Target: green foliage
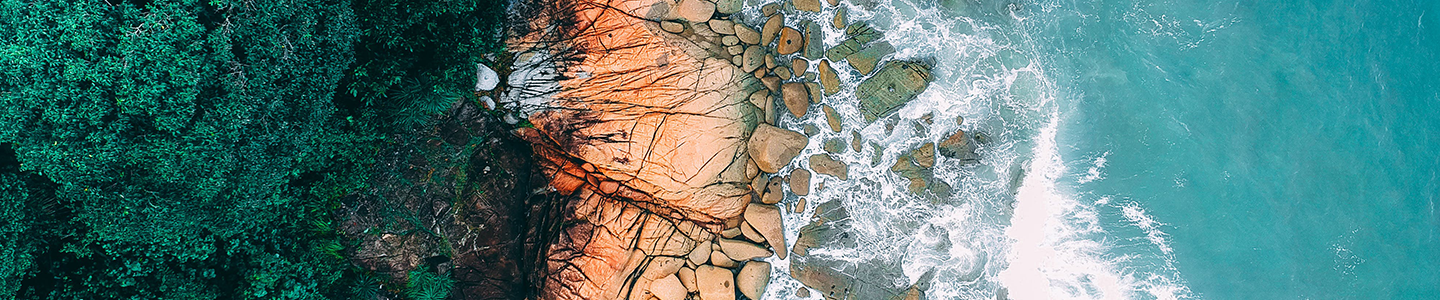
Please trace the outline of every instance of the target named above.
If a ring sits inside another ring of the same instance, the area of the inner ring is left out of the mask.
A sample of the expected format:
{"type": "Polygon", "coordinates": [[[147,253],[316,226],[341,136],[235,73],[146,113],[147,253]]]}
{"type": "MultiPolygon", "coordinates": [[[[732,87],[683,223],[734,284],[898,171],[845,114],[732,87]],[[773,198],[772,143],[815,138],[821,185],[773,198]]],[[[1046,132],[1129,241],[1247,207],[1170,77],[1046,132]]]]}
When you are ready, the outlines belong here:
{"type": "MultiPolygon", "coordinates": [[[[376,292],[373,284],[345,263],[345,247],[332,224],[338,199],[365,188],[385,137],[404,134],[467,95],[473,85],[474,65],[502,49],[503,0],[406,1],[402,0],[185,0],[119,1],[73,0],[0,0],[0,148],[14,150],[13,160],[0,158],[0,219],[14,221],[0,223],[0,298],[105,299],[298,299],[347,298],[376,292]]],[[[448,295],[450,280],[434,273],[423,273],[417,287],[427,295],[448,295]]]]}
{"type": "Polygon", "coordinates": [[[20,282],[31,271],[33,259],[31,239],[26,236],[31,221],[26,215],[26,201],[29,197],[24,183],[14,174],[0,173],[0,220],[7,220],[0,223],[0,263],[0,281],[0,299],[15,299],[14,295],[20,288],[20,282]]]}
{"type": "Polygon", "coordinates": [[[348,3],[328,0],[278,1],[230,1],[162,0],[141,5],[130,2],[6,0],[0,3],[0,53],[0,142],[14,143],[21,171],[42,175],[56,184],[56,192],[73,212],[74,236],[47,256],[40,277],[56,278],[33,288],[24,298],[213,298],[223,294],[241,298],[318,298],[342,273],[331,258],[315,253],[318,236],[301,228],[311,219],[327,218],[322,202],[311,200],[297,185],[301,174],[325,168],[343,147],[346,136],[335,133],[332,93],[354,57],[350,46],[358,32],[348,3]]]}
{"type": "Polygon", "coordinates": [[[414,300],[432,300],[445,299],[449,294],[454,283],[453,280],[445,276],[436,274],[432,272],[416,270],[409,273],[409,280],[406,285],[407,291],[407,296],[414,300]]]}
{"type": "Polygon", "coordinates": [[[388,130],[401,130],[425,123],[433,115],[442,112],[475,88],[475,64],[485,62],[484,55],[498,54],[503,50],[502,29],[506,0],[411,1],[407,0],[354,0],[353,4],[362,33],[355,45],[356,67],[346,74],[339,100],[343,106],[358,108],[351,115],[364,118],[388,130]]]}

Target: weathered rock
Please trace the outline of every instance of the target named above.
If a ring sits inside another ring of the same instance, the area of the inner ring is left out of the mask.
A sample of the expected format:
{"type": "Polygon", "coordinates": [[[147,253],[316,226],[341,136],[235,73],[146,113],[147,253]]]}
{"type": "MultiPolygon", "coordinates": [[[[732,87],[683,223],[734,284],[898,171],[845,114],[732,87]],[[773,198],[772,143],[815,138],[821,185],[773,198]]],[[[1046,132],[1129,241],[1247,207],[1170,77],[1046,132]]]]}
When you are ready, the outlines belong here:
{"type": "Polygon", "coordinates": [[[649,289],[652,295],[661,300],[684,300],[686,295],[688,294],[688,291],[676,275],[669,275],[651,282],[649,289]]]}
{"type": "Polygon", "coordinates": [[[781,81],[778,77],[774,76],[765,76],[760,78],[763,85],[770,90],[774,92],[781,92],[781,81]]]}
{"type": "Polygon", "coordinates": [[[853,151],[858,152],[862,151],[861,145],[862,147],[862,137],[858,131],[852,131],[852,136],[851,147],[853,151]]]}
{"type": "Polygon", "coordinates": [[[727,269],[706,265],[708,266],[701,266],[696,270],[696,274],[700,297],[705,300],[732,300],[736,299],[734,291],[735,289],[733,273],[727,269]]]}
{"type": "MultiPolygon", "coordinates": [[[[721,42],[722,40],[722,44],[728,47],[731,46],[737,46],[740,42],[738,38],[734,36],[723,36],[721,42]]],[[[730,52],[733,54],[734,56],[734,52],[730,52]]]]}
{"type": "Polygon", "coordinates": [[[692,250],[687,256],[688,260],[692,263],[696,265],[701,265],[707,263],[709,259],[711,250],[711,240],[705,240],[692,250]]]}
{"type": "Polygon", "coordinates": [[[804,35],[797,30],[789,27],[783,27],[780,31],[780,35],[778,43],[776,47],[779,54],[786,55],[800,51],[804,47],[805,43],[804,35]]]}
{"type": "Polygon", "coordinates": [[[714,13],[716,9],[715,3],[705,0],[680,0],[677,6],[678,15],[685,20],[696,23],[702,23],[708,21],[714,13]]]}
{"type": "Polygon", "coordinates": [[[848,167],[843,163],[832,158],[827,154],[816,154],[809,157],[809,168],[819,173],[834,176],[842,180],[848,180],[848,167]]]}
{"type": "Polygon", "coordinates": [[[865,45],[884,36],[880,32],[876,31],[871,28],[865,22],[857,22],[846,27],[846,33],[849,37],[836,46],[825,51],[825,55],[829,60],[837,62],[856,52],[860,51],[865,45]]]}
{"type": "Polygon", "coordinates": [[[791,2],[795,9],[802,11],[818,12],[822,9],[819,0],[792,0],[791,2]]]}
{"type": "MultiPolygon", "coordinates": [[[[715,32],[724,35],[735,35],[735,25],[733,21],[722,19],[713,19],[707,22],[710,29],[715,32]]],[[[717,8],[718,10],[718,3],[717,8]]]]}
{"type": "Polygon", "coordinates": [[[813,136],[819,133],[819,128],[812,124],[805,124],[803,127],[806,136],[813,136]]]}
{"type": "Polygon", "coordinates": [[[727,228],[721,231],[720,236],[726,238],[734,238],[742,234],[741,230],[738,225],[736,226],[727,228]]]}
{"type": "Polygon", "coordinates": [[[746,25],[737,23],[733,25],[733,31],[736,37],[740,39],[741,42],[748,44],[754,45],[760,43],[760,33],[746,25]]]}
{"type": "Polygon", "coordinates": [[[772,178],[767,184],[765,188],[765,194],[762,198],[761,204],[775,204],[780,202],[784,199],[784,195],[782,187],[782,180],[779,178],[772,178]]]}
{"type": "Polygon", "coordinates": [[[759,124],[747,143],[747,150],[750,156],[761,170],[768,173],[774,173],[791,161],[808,142],[808,138],[798,133],[765,124],[759,124]]]}
{"type": "Polygon", "coordinates": [[[837,29],[844,29],[846,25],[846,16],[847,12],[845,8],[842,7],[837,9],[832,21],[832,26],[837,29]]]}
{"type": "MultiPolygon", "coordinates": [[[[720,34],[710,29],[708,25],[708,21],[701,21],[699,22],[694,22],[690,23],[690,27],[694,35],[702,37],[720,37],[720,34]]],[[[704,39],[706,40],[697,41],[697,43],[704,45],[711,44],[710,39],[704,39]]],[[[707,48],[710,46],[701,46],[707,48]]]]}
{"type": "Polygon", "coordinates": [[[792,72],[798,76],[807,72],[809,65],[809,61],[801,58],[793,58],[791,64],[792,72]]]}
{"type": "Polygon", "coordinates": [[[747,223],[743,223],[740,227],[742,232],[741,236],[748,240],[758,244],[762,244],[766,241],[763,236],[753,229],[753,227],[747,223]]]}
{"type": "Polygon", "coordinates": [[[923,91],[932,79],[929,66],[920,63],[896,61],[888,63],[872,77],[862,82],[857,88],[857,97],[861,103],[861,114],[869,121],[873,121],[883,115],[887,115],[914,98],[923,91]]]}
{"type": "Polygon", "coordinates": [[[790,80],[793,75],[790,68],[779,67],[781,68],[772,68],[773,72],[780,78],[783,80],[790,80]]]}
{"type": "Polygon", "coordinates": [[[823,98],[822,94],[823,90],[819,84],[814,82],[805,82],[805,86],[806,86],[810,96],[810,103],[814,104],[822,102],[823,98]]]}
{"type": "Polygon", "coordinates": [[[684,26],[678,22],[668,21],[662,21],[660,24],[661,29],[667,32],[674,33],[680,33],[684,31],[684,26]]]}
{"type": "Polygon", "coordinates": [[[769,257],[772,253],[760,245],[754,244],[747,241],[731,239],[719,239],[718,242],[726,257],[736,261],[746,261],[757,258],[769,257]]]}
{"type": "Polygon", "coordinates": [[[942,155],[950,158],[959,159],[966,162],[978,160],[978,155],[976,155],[974,145],[968,141],[966,134],[963,130],[958,130],[938,145],[938,152],[942,155]]]}
{"type": "Polygon", "coordinates": [[[774,97],[768,94],[767,93],[765,101],[769,104],[764,108],[764,123],[772,125],[777,124],[776,121],[779,115],[779,108],[775,104],[774,97]]]}
{"type": "Polygon", "coordinates": [[[753,191],[759,194],[763,195],[766,191],[768,184],[770,180],[770,176],[766,175],[767,176],[759,176],[755,177],[751,183],[751,187],[753,191]]]}
{"type": "Polygon", "coordinates": [[[810,297],[810,293],[809,289],[804,287],[801,287],[796,290],[796,294],[795,295],[800,298],[806,298],[810,297]]]}
{"type": "Polygon", "coordinates": [[[803,118],[807,111],[810,101],[810,97],[806,87],[801,83],[790,82],[792,83],[784,83],[781,88],[782,98],[790,112],[797,118],[803,118]]]}
{"type": "Polygon", "coordinates": [[[935,143],[926,143],[911,152],[911,156],[917,166],[925,168],[932,168],[935,164],[935,143]]]}
{"type": "Polygon", "coordinates": [[[736,13],[740,11],[743,7],[743,0],[716,0],[716,12],[727,15],[736,13]]]}
{"type": "Polygon", "coordinates": [[[736,284],[741,293],[751,299],[760,299],[768,285],[770,279],[771,269],[771,263],[760,261],[756,261],[745,264],[736,276],[736,284]]]}
{"type": "Polygon", "coordinates": [[[779,11],[780,7],[780,3],[772,3],[761,6],[761,10],[762,14],[767,17],[775,14],[779,11]]]}
{"type": "Polygon", "coordinates": [[[726,52],[734,57],[731,58],[735,62],[739,62],[735,65],[743,67],[743,54],[745,46],[736,44],[738,45],[731,45],[726,47],[726,52]]]}
{"type": "Polygon", "coordinates": [[[828,105],[822,105],[821,107],[826,116],[827,123],[833,132],[841,132],[842,126],[840,118],[837,112],[833,108],[828,105]]]}
{"type": "Polygon", "coordinates": [[[808,195],[809,191],[811,174],[807,169],[797,169],[792,171],[789,180],[790,189],[795,194],[801,196],[808,195]]]}
{"type": "Polygon", "coordinates": [[[773,55],[771,54],[766,54],[765,59],[765,65],[767,69],[775,69],[778,65],[773,55]]]}
{"type": "Polygon", "coordinates": [[[854,68],[864,74],[869,74],[875,67],[881,58],[894,52],[896,49],[887,42],[881,41],[873,43],[862,50],[852,54],[846,57],[848,63],[854,68]]]}
{"type": "Polygon", "coordinates": [[[807,20],[802,24],[807,33],[806,36],[808,38],[805,45],[803,56],[809,59],[819,59],[824,52],[824,33],[821,25],[807,20]]]}
{"type": "Polygon", "coordinates": [[[846,143],[840,138],[833,138],[825,140],[823,145],[823,149],[828,153],[834,154],[838,154],[843,153],[846,147],[846,143]]]}
{"type": "Polygon", "coordinates": [[[677,274],[678,279],[688,292],[698,292],[698,288],[697,277],[694,269],[689,267],[685,267],[678,271],[677,274]]]}
{"type": "Polygon", "coordinates": [[[830,65],[829,60],[821,60],[817,67],[819,75],[819,80],[823,87],[826,95],[832,95],[838,92],[840,85],[838,75],[834,69],[830,65]]]}
{"type": "Polygon", "coordinates": [[[747,49],[743,52],[741,70],[745,72],[751,72],[759,68],[763,62],[763,53],[762,46],[754,45],[745,48],[747,49]]]}
{"type": "Polygon", "coordinates": [[[734,268],[739,264],[734,260],[732,259],[722,251],[712,251],[711,253],[710,264],[716,266],[727,268],[734,268]]]}
{"type": "Polygon", "coordinates": [[[784,27],[784,18],[783,14],[774,14],[765,22],[761,30],[760,39],[761,37],[760,45],[768,45],[779,35],[782,27],[784,27]]]}
{"type": "Polygon", "coordinates": [[[751,204],[747,208],[744,214],[747,222],[765,237],[772,248],[776,250],[778,257],[782,259],[786,258],[787,250],[783,234],[784,229],[780,214],[780,210],[775,205],[751,204]]]}
{"type": "Polygon", "coordinates": [[[838,6],[839,4],[839,0],[827,0],[827,3],[831,6],[838,6]]]}

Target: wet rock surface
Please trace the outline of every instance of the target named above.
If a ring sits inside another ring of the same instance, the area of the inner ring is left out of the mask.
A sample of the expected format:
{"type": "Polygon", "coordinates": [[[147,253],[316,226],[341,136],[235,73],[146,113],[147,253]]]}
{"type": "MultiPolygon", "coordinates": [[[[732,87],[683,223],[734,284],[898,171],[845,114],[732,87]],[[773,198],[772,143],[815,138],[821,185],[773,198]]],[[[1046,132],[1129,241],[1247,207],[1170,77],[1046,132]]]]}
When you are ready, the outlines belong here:
{"type": "Polygon", "coordinates": [[[872,122],[882,116],[890,114],[922,92],[933,78],[930,72],[930,67],[922,63],[901,61],[886,63],[875,75],[861,83],[857,88],[857,95],[861,104],[861,112],[867,121],[872,122]]]}

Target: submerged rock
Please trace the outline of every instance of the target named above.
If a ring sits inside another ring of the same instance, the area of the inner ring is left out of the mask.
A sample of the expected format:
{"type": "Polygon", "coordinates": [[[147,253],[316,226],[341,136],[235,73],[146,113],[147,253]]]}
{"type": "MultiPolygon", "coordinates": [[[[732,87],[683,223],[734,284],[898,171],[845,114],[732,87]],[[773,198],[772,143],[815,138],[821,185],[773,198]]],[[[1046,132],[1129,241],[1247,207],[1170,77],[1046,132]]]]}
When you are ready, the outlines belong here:
{"type": "Polygon", "coordinates": [[[957,130],[956,132],[938,144],[938,151],[941,155],[966,162],[973,162],[978,160],[978,156],[975,152],[975,146],[969,141],[964,130],[957,130]]]}
{"type": "Polygon", "coordinates": [[[819,59],[824,51],[824,32],[819,24],[807,20],[802,24],[807,33],[807,39],[803,54],[807,59],[819,59]]]}
{"type": "Polygon", "coordinates": [[[842,180],[848,179],[848,167],[843,163],[832,158],[827,154],[816,154],[809,157],[810,168],[819,173],[834,176],[842,180]]]}
{"type": "Polygon", "coordinates": [[[857,96],[861,103],[861,112],[868,122],[873,121],[896,110],[907,102],[913,99],[924,90],[932,79],[929,66],[917,62],[897,61],[888,63],[878,71],[875,75],[861,83],[857,88],[857,96]]]}

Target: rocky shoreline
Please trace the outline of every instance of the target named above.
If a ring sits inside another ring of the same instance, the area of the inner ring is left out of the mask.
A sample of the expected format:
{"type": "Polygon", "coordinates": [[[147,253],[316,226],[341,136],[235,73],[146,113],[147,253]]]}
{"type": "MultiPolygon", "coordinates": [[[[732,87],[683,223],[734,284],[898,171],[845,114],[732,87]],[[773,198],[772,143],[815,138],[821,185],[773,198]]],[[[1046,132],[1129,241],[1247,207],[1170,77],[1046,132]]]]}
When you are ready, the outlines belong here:
{"type": "MultiPolygon", "coordinates": [[[[509,84],[522,87],[501,98],[499,107],[510,107],[535,127],[515,131],[533,145],[555,192],[570,198],[566,225],[546,256],[542,299],[760,299],[777,270],[767,258],[789,259],[789,275],[807,286],[793,292],[796,297],[809,297],[812,291],[828,299],[919,299],[923,293],[923,283],[904,288],[858,282],[852,274],[890,270],[853,270],[819,258],[807,258],[810,249],[849,242],[842,225],[848,216],[837,200],[811,208],[812,217],[794,242],[787,241],[782,215],[806,213],[805,194],[824,187],[817,179],[848,180],[848,165],[832,155],[863,149],[858,128],[851,128],[852,140],[823,140],[825,152],[801,158],[805,164],[795,162],[819,129],[809,125],[803,132],[777,127],[781,118],[803,118],[813,113],[822,113],[830,131],[837,133],[847,130],[834,108],[820,103],[854,83],[841,82],[840,71],[861,75],[853,98],[836,101],[859,101],[866,123],[887,117],[921,93],[932,79],[929,64],[917,61],[884,61],[896,49],[865,23],[846,20],[846,6],[838,1],[796,0],[762,5],[759,18],[745,17],[741,0],[632,0],[604,5],[556,5],[548,15],[572,15],[538,20],[510,41],[517,62],[509,84]],[[825,25],[844,30],[844,40],[831,48],[824,45],[825,25]],[[831,15],[829,24],[786,18],[818,14],[831,15]]],[[[902,157],[891,170],[912,181],[911,191],[944,193],[949,188],[929,176],[937,152],[952,158],[973,159],[974,148],[963,131],[939,144],[926,144],[902,157]]]]}

